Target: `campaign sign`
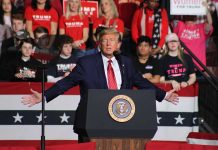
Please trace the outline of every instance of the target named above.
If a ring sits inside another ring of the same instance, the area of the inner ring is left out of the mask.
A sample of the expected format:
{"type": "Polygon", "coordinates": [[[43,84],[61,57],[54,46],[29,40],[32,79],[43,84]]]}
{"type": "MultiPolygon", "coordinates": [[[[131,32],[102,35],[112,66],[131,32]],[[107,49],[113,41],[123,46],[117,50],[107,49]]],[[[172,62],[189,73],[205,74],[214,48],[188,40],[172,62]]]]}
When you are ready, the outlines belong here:
{"type": "Polygon", "coordinates": [[[206,9],[203,5],[202,3],[206,0],[170,0],[170,14],[173,15],[205,15],[206,13],[206,9]]]}

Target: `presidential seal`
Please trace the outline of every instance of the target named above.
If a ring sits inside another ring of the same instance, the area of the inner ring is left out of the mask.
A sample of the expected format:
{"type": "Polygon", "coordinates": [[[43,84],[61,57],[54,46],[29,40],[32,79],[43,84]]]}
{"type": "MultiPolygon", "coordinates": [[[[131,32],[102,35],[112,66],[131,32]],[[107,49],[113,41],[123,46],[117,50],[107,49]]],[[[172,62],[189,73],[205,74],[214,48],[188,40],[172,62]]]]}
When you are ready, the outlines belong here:
{"type": "Polygon", "coordinates": [[[135,112],[135,105],[132,99],[129,97],[125,95],[118,95],[114,97],[110,100],[108,107],[108,110],[110,115],[112,118],[113,119],[118,122],[126,122],[128,121],[134,116],[135,112]]]}

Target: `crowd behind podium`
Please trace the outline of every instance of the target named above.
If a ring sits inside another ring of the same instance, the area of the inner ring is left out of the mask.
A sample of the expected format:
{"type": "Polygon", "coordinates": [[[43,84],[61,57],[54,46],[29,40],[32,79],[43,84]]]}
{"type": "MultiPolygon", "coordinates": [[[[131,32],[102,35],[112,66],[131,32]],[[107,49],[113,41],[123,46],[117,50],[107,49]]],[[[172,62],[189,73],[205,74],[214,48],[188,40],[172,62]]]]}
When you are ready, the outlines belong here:
{"type": "Polygon", "coordinates": [[[0,81],[27,81],[40,82],[42,79],[41,67],[42,61],[34,57],[34,53],[41,53],[46,55],[50,55],[54,58],[49,61],[46,70],[46,75],[45,77],[48,82],[55,82],[67,76],[73,69],[76,65],[77,60],[88,55],[97,54],[100,50],[98,46],[98,33],[107,28],[115,28],[120,34],[122,40],[122,44],[119,51],[132,59],[136,69],[141,73],[143,77],[154,83],[170,83],[174,89],[179,90],[187,86],[194,84],[196,80],[196,72],[192,58],[186,52],[181,46],[180,39],[206,66],[206,45],[207,39],[211,36],[217,36],[217,27],[213,27],[218,22],[218,5],[216,1],[208,1],[202,4],[207,9],[206,14],[200,22],[200,16],[170,16],[166,8],[161,7],[161,1],[157,0],[150,0],[126,2],[122,0],[101,0],[98,2],[99,6],[99,17],[92,20],[87,16],[81,12],[81,0],[67,0],[66,5],[66,12],[62,14],[62,1],[56,0],[1,0],[0,5],[0,68],[1,72],[0,77],[0,81]],[[125,7],[130,9],[121,9],[125,7]]]}

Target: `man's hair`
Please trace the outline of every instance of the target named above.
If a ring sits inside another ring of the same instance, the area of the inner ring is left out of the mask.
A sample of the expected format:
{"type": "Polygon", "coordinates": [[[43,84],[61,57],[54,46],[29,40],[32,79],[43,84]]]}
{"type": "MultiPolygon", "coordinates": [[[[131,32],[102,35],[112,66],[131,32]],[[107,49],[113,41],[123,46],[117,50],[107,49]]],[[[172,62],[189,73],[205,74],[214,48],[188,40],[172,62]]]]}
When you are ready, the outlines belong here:
{"type": "Polygon", "coordinates": [[[101,30],[99,34],[99,41],[101,41],[103,36],[105,35],[112,34],[116,35],[118,37],[118,41],[121,42],[121,36],[119,32],[114,28],[106,28],[102,30],[101,30]]]}
{"type": "Polygon", "coordinates": [[[66,35],[59,35],[58,40],[59,38],[58,43],[58,48],[61,53],[64,43],[65,44],[69,44],[73,43],[73,40],[70,36],[66,35]]]}
{"type": "Polygon", "coordinates": [[[151,39],[147,36],[140,36],[137,40],[137,46],[144,42],[148,43],[149,45],[153,44],[151,42],[151,39]]]}
{"type": "Polygon", "coordinates": [[[34,35],[36,35],[36,33],[44,33],[49,34],[49,33],[48,29],[42,26],[37,27],[33,32],[34,32],[34,35]]]}
{"type": "Polygon", "coordinates": [[[19,20],[24,22],[22,23],[26,23],[26,20],[23,14],[21,13],[14,13],[16,14],[12,14],[12,20],[19,20]]]}
{"type": "Polygon", "coordinates": [[[33,48],[35,45],[34,39],[30,38],[27,38],[22,40],[21,41],[18,47],[20,50],[21,48],[24,43],[28,43],[32,45],[33,48]]]}

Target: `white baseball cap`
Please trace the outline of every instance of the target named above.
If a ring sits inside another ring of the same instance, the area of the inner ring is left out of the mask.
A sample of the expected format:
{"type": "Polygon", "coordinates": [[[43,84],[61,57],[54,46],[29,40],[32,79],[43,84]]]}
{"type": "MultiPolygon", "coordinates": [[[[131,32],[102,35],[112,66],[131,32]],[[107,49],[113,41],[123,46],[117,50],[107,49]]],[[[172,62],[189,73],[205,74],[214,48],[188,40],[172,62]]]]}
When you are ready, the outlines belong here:
{"type": "Polygon", "coordinates": [[[165,39],[166,42],[175,41],[179,41],[179,39],[177,35],[178,34],[172,33],[171,33],[167,35],[165,39]]]}

